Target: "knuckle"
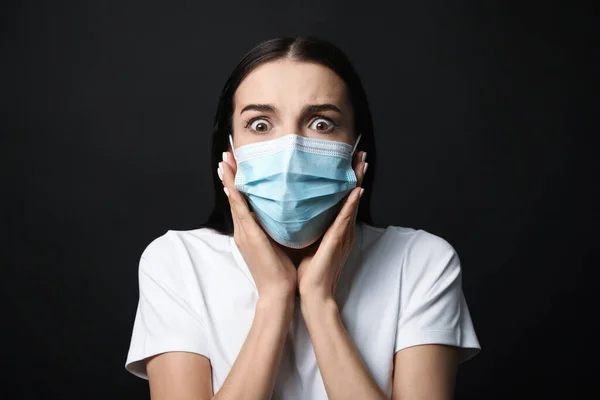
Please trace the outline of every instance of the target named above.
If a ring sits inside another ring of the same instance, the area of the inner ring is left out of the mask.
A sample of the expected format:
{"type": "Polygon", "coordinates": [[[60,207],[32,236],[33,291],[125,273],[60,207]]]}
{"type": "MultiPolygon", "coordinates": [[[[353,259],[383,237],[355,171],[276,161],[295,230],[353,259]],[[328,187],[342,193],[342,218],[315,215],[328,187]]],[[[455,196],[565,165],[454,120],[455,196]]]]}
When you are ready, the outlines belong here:
{"type": "Polygon", "coordinates": [[[245,223],[246,223],[248,219],[248,215],[247,214],[242,212],[238,214],[238,219],[239,217],[240,222],[245,223]]]}
{"type": "Polygon", "coordinates": [[[327,243],[328,245],[333,247],[336,248],[342,245],[343,243],[343,242],[342,238],[337,235],[334,235],[334,236],[327,239],[327,243]]]}
{"type": "Polygon", "coordinates": [[[347,222],[349,222],[352,218],[353,217],[353,213],[346,211],[341,216],[342,221],[347,222]]]}

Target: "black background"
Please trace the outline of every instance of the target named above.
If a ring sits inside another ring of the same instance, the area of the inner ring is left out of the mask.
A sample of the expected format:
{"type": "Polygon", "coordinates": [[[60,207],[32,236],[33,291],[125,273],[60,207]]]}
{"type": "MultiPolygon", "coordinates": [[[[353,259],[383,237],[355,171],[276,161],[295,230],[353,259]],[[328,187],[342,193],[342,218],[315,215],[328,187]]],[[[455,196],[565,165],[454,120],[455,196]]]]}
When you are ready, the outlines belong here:
{"type": "Polygon", "coordinates": [[[374,115],[379,163],[373,195],[373,212],[377,224],[422,228],[447,239],[457,250],[462,262],[464,291],[483,351],[459,368],[457,399],[580,398],[592,377],[592,368],[585,367],[597,342],[592,271],[591,250],[597,250],[595,227],[597,187],[592,170],[592,145],[584,145],[584,136],[592,132],[592,102],[588,102],[597,59],[591,46],[594,11],[590,7],[527,3],[443,1],[388,3],[331,1],[275,2],[206,2],[190,1],[82,1],[24,2],[2,7],[2,171],[2,358],[5,399],[131,399],[148,397],[147,383],[124,370],[138,294],[137,269],[140,254],[149,242],[169,229],[193,229],[205,220],[212,206],[210,143],[213,116],[222,85],[243,54],[260,41],[282,35],[311,34],[331,40],[348,54],[363,79],[374,115]]]}

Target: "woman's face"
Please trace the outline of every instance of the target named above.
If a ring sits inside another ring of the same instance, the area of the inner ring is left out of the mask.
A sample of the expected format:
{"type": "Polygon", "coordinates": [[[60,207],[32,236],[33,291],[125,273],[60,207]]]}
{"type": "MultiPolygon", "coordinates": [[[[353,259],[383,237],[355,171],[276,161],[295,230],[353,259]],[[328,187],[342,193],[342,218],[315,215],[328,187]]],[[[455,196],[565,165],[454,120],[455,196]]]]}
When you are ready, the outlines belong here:
{"type": "Polygon", "coordinates": [[[353,124],[353,110],[348,97],[345,84],[336,73],[320,64],[283,59],[263,64],[256,68],[241,82],[234,95],[233,126],[233,140],[236,148],[247,144],[275,139],[292,133],[306,137],[338,141],[353,145],[356,139],[353,124]]]}

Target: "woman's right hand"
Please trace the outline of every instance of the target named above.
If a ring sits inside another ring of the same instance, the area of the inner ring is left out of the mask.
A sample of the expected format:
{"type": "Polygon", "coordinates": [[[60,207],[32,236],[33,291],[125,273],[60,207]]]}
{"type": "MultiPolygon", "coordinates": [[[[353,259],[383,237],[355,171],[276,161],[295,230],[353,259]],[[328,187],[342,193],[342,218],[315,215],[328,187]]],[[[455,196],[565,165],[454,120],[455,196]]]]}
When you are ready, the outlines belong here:
{"type": "Polygon", "coordinates": [[[233,155],[229,152],[223,152],[223,162],[219,163],[218,173],[224,185],[224,191],[229,200],[234,227],[234,240],[253,277],[261,299],[288,300],[293,299],[296,292],[297,282],[297,271],[290,259],[280,246],[267,235],[260,225],[254,212],[250,211],[245,199],[241,193],[234,188],[234,181],[237,165],[233,155]]]}

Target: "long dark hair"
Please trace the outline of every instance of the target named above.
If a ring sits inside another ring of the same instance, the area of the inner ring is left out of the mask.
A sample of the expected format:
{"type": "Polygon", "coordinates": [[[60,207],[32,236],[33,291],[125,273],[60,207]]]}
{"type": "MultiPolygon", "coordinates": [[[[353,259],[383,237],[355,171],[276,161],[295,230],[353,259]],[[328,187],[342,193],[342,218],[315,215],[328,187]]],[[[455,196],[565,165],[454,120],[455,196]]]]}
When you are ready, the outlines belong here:
{"type": "Polygon", "coordinates": [[[365,190],[359,206],[357,220],[373,225],[370,209],[371,190],[376,169],[376,153],[372,117],[364,88],[354,68],[344,53],[330,42],[313,37],[283,37],[262,42],[247,53],[230,75],[221,93],[214,121],[211,159],[213,184],[214,190],[214,209],[203,227],[211,228],[223,234],[231,235],[234,231],[229,202],[222,189],[222,185],[215,168],[222,159],[222,152],[227,151],[229,147],[228,137],[232,133],[233,98],[238,86],[249,73],[262,64],[272,61],[286,58],[294,60],[318,63],[331,69],[345,82],[354,112],[354,122],[355,132],[362,134],[357,151],[366,151],[368,156],[369,170],[364,179],[362,186],[365,190]]]}

